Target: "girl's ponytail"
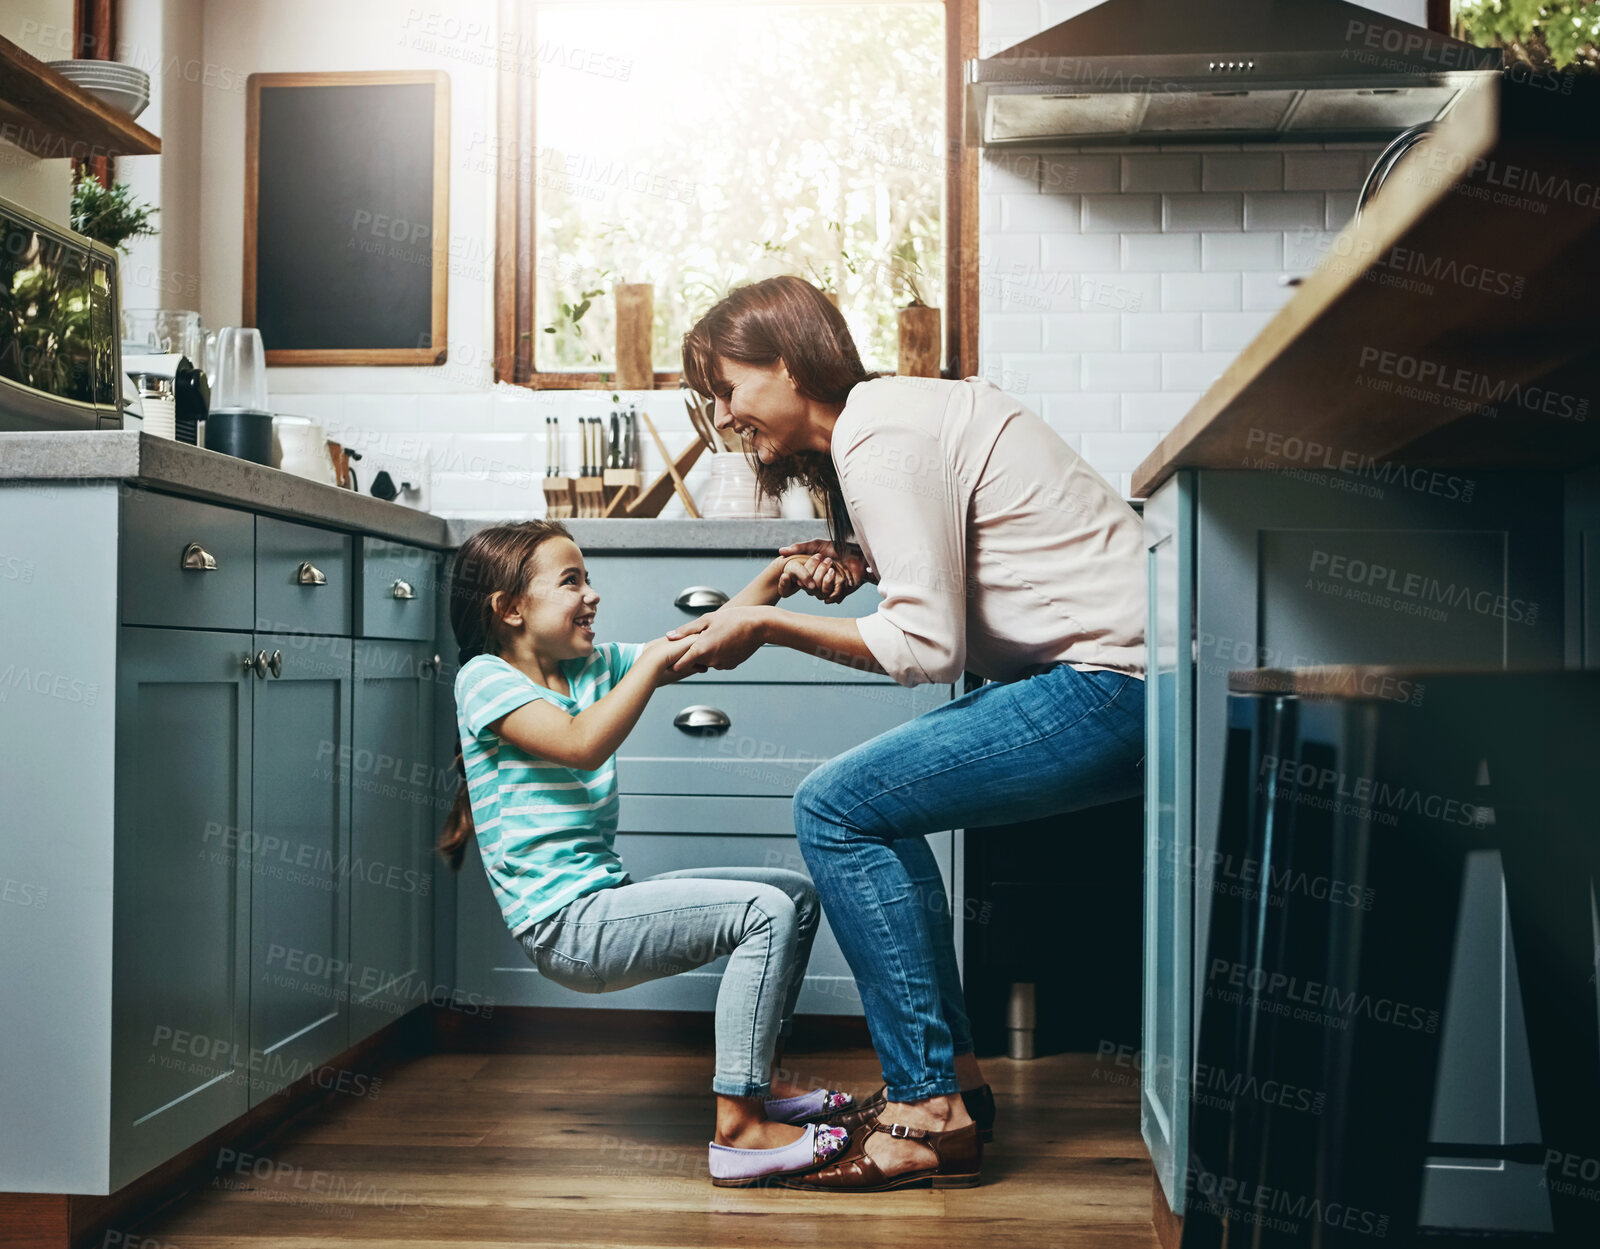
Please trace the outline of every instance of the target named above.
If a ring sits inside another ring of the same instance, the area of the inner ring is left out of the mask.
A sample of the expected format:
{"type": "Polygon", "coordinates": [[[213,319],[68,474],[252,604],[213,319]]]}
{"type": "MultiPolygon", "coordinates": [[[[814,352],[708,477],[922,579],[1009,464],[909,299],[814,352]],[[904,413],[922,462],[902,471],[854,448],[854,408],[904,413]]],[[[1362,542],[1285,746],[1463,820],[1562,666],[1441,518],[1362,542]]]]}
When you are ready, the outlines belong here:
{"type": "MultiPolygon", "coordinates": [[[[535,520],[489,527],[471,536],[457,552],[452,569],[449,606],[452,628],[458,644],[458,661],[463,667],[474,657],[496,649],[497,617],[494,595],[501,595],[505,606],[522,594],[531,579],[533,555],[540,544],[551,537],[570,537],[570,532],[557,521],[535,520]]],[[[467,844],[475,835],[462,746],[458,738],[454,763],[461,779],[436,848],[452,869],[460,869],[467,844]]]]}

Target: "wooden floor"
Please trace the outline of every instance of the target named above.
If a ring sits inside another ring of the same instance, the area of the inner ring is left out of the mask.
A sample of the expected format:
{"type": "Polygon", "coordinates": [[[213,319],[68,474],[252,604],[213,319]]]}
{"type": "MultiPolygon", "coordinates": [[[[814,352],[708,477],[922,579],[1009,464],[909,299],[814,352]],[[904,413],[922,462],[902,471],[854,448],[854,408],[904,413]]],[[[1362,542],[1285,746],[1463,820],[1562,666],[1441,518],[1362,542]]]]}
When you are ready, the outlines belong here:
{"type": "MultiPolygon", "coordinates": [[[[250,1152],[223,1156],[213,1185],[134,1225],[116,1227],[102,1243],[165,1249],[283,1246],[306,1249],[351,1245],[650,1246],[930,1245],[945,1249],[1025,1247],[1029,1249],[1156,1249],[1151,1217],[1152,1171],[1137,1127],[1137,1095],[1131,1069],[1098,1067],[1092,1055],[1057,1055],[1023,1063],[991,1059],[985,1066],[999,1105],[998,1141],[986,1150],[983,1185],[972,1190],[853,1196],[715,1189],[706,1176],[711,1059],[703,1046],[578,1043],[538,1043],[530,1053],[437,1053],[382,1072],[380,1085],[335,1094],[250,1152]]],[[[877,1063],[869,1049],[791,1054],[784,1063],[799,1078],[865,1095],[878,1087],[877,1063]]]]}

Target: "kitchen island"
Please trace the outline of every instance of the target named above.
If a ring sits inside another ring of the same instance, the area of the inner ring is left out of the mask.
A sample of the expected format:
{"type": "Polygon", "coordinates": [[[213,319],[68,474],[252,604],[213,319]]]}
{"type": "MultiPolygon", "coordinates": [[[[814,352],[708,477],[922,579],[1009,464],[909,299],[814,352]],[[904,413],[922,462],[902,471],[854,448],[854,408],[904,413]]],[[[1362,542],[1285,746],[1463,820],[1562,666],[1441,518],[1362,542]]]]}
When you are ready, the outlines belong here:
{"type": "MultiPolygon", "coordinates": [[[[1554,96],[1506,80],[1467,95],[1353,224],[1329,244],[1321,265],[1134,474],[1145,504],[1151,657],[1148,699],[1143,1133],[1157,1164],[1156,1226],[1170,1230],[1185,1208],[1189,1101],[1207,1077],[1194,1063],[1213,899],[1251,886],[1251,866],[1218,859],[1228,672],[1338,664],[1536,668],[1598,665],[1594,552],[1600,529],[1600,429],[1590,408],[1600,393],[1600,218],[1597,84],[1580,81],[1554,96]]],[[[1506,940],[1498,856],[1470,864],[1452,979],[1436,1004],[1445,1028],[1423,1224],[1536,1232],[1549,1226],[1543,1166],[1493,1156],[1497,1149],[1539,1139],[1517,983],[1506,940]]]]}

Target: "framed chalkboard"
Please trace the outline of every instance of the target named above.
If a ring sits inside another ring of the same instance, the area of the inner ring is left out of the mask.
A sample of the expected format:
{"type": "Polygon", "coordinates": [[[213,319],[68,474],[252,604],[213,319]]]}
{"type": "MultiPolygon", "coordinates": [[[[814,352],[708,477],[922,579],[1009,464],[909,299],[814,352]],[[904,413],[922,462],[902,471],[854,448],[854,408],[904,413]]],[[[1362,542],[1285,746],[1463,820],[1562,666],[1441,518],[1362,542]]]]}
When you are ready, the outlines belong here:
{"type": "Polygon", "coordinates": [[[449,79],[442,71],[253,74],[248,78],[242,324],[260,328],[269,364],[300,365],[443,364],[446,358],[448,247],[449,79]]]}

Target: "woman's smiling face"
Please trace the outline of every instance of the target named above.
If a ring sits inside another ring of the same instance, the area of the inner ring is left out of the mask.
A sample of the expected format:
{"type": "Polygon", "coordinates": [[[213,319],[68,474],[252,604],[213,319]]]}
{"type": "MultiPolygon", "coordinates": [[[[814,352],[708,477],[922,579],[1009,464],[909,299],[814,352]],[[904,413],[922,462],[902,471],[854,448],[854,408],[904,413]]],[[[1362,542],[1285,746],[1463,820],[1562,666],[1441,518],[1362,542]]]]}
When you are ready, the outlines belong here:
{"type": "Polygon", "coordinates": [[[753,365],[718,356],[718,372],[727,385],[727,391],[714,397],[713,419],[718,429],[735,431],[758,460],[765,464],[792,452],[813,449],[814,437],[808,417],[808,403],[798,392],[781,359],[769,365],[753,365]]]}

